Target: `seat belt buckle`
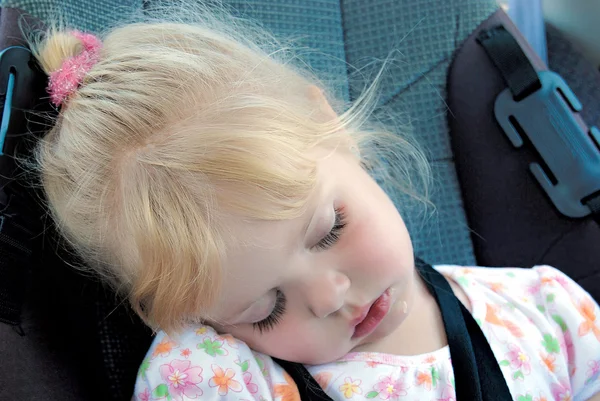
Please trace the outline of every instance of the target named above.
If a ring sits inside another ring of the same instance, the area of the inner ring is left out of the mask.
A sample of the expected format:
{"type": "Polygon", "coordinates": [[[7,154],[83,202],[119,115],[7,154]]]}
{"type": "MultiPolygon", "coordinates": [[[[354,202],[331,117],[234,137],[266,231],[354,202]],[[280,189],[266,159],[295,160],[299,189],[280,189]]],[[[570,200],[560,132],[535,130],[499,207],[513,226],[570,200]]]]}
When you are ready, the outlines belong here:
{"type": "Polygon", "coordinates": [[[595,127],[588,128],[577,121],[575,115],[582,110],[582,105],[566,82],[556,73],[549,71],[542,71],[537,74],[542,85],[539,89],[517,102],[510,90],[506,89],[497,97],[494,110],[496,119],[512,144],[518,148],[529,142],[540,159],[539,163],[533,162],[529,166],[531,172],[559,211],[566,216],[576,218],[588,216],[592,211],[586,203],[590,198],[600,194],[600,131],[595,127]]]}
{"type": "Polygon", "coordinates": [[[21,137],[26,134],[27,120],[26,113],[34,108],[41,98],[45,96],[45,89],[47,77],[39,67],[30,50],[21,46],[12,46],[0,51],[0,97],[1,101],[0,140],[0,156],[14,156],[17,142],[22,142],[21,137]]]}

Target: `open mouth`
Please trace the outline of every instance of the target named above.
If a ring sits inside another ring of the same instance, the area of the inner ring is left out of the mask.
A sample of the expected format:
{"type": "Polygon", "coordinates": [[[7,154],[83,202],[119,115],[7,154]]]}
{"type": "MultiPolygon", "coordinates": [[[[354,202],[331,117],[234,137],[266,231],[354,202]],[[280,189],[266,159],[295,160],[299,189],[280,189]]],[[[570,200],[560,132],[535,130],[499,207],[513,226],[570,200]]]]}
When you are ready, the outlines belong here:
{"type": "Polygon", "coordinates": [[[382,321],[389,311],[391,304],[390,290],[388,289],[378,298],[377,298],[365,313],[359,318],[354,320],[351,324],[354,325],[354,332],[352,338],[359,338],[364,337],[372,333],[382,321]]]}

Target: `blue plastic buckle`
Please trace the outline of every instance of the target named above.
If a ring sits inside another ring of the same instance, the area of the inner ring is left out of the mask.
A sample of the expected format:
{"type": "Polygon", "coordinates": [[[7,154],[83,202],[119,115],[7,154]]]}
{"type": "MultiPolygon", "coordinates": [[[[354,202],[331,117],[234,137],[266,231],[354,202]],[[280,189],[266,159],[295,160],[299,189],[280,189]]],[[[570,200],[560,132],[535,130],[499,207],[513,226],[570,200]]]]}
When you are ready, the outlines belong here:
{"type": "Polygon", "coordinates": [[[25,111],[31,108],[34,102],[39,97],[40,88],[44,88],[45,77],[41,70],[35,68],[32,53],[27,48],[20,46],[11,46],[0,52],[0,94],[4,99],[2,106],[2,112],[0,124],[0,156],[7,155],[11,156],[17,143],[15,139],[23,135],[25,116],[25,111]]]}
{"type": "Polygon", "coordinates": [[[558,74],[548,71],[543,71],[538,74],[543,87],[517,103],[508,88],[497,97],[495,105],[495,117],[514,146],[522,147],[525,135],[543,160],[544,167],[537,163],[530,163],[530,170],[559,211],[566,216],[575,218],[589,215],[592,211],[584,203],[587,198],[600,192],[600,131],[595,127],[588,128],[581,125],[574,114],[582,110],[582,105],[568,85],[558,74]]]}

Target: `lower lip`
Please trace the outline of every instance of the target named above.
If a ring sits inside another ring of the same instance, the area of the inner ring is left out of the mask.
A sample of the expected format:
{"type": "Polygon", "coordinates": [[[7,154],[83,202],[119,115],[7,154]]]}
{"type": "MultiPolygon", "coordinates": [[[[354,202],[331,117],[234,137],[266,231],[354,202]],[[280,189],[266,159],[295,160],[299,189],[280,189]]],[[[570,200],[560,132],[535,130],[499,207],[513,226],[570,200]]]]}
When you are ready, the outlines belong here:
{"type": "Polygon", "coordinates": [[[388,289],[377,299],[375,301],[370,308],[364,320],[356,326],[352,338],[359,338],[364,337],[372,333],[382,321],[389,311],[391,304],[390,290],[388,289]]]}

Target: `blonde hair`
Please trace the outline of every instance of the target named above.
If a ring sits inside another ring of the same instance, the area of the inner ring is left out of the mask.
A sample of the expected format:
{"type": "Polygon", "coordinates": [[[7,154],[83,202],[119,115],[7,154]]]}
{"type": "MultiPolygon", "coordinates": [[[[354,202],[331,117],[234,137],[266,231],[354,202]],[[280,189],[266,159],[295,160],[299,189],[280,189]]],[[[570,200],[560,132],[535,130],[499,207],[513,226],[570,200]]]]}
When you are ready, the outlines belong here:
{"type": "MultiPolygon", "coordinates": [[[[102,35],[103,45],[99,61],[87,74],[81,86],[63,106],[53,128],[37,146],[36,163],[51,212],[62,234],[85,260],[87,264],[127,296],[134,309],[151,327],[169,332],[179,330],[186,321],[203,316],[219,291],[221,280],[220,262],[227,251],[224,238],[229,235],[222,217],[230,214],[255,219],[289,219],[300,215],[316,182],[316,160],[308,156],[317,146],[348,147],[353,144],[367,166],[381,173],[388,168],[377,169],[383,152],[387,163],[402,165],[401,173],[416,170],[424,183],[429,175],[427,163],[417,148],[391,133],[363,128],[376,100],[374,86],[337,118],[325,117],[322,102],[316,101],[310,85],[324,87],[313,75],[293,66],[285,52],[272,50],[282,46],[271,36],[224,13],[190,5],[169,16],[159,9],[160,19],[147,18],[113,28],[102,35]]],[[[32,49],[47,74],[59,68],[65,59],[81,51],[81,43],[64,29],[54,26],[40,40],[32,40],[32,49]]],[[[411,178],[394,177],[402,184],[408,184],[404,191],[413,192],[411,178]]]]}

